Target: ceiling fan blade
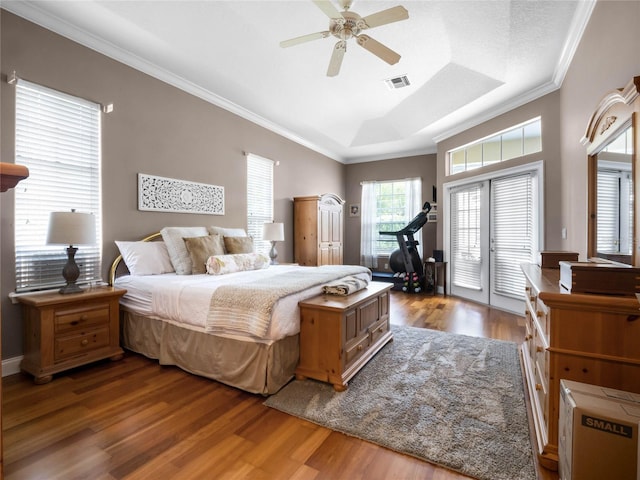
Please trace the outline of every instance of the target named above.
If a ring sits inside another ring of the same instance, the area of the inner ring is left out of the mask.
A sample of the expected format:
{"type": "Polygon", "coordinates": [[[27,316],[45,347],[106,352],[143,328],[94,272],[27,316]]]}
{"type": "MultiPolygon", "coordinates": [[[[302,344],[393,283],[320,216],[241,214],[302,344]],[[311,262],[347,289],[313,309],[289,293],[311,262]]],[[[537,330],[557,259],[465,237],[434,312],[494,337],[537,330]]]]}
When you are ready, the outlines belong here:
{"type": "Polygon", "coordinates": [[[327,72],[327,76],[332,77],[338,75],[340,70],[344,55],[346,51],[346,41],[342,40],[337,42],[334,48],[330,61],[327,72]]]}
{"type": "Polygon", "coordinates": [[[401,56],[397,53],[379,42],[366,35],[358,35],[356,38],[359,45],[372,53],[391,65],[396,64],[400,60],[401,56]]]}
{"type": "Polygon", "coordinates": [[[344,22],[344,18],[336,8],[333,3],[329,0],[312,0],[316,5],[321,10],[330,18],[340,22],[344,22]]]}
{"type": "Polygon", "coordinates": [[[409,18],[408,11],[402,6],[397,6],[367,16],[362,18],[367,27],[371,28],[407,19],[409,18]]]}
{"type": "Polygon", "coordinates": [[[324,32],[319,32],[305,35],[286,40],[280,42],[280,47],[284,48],[296,45],[310,41],[322,38],[326,38],[330,35],[330,31],[322,31],[324,32]]]}

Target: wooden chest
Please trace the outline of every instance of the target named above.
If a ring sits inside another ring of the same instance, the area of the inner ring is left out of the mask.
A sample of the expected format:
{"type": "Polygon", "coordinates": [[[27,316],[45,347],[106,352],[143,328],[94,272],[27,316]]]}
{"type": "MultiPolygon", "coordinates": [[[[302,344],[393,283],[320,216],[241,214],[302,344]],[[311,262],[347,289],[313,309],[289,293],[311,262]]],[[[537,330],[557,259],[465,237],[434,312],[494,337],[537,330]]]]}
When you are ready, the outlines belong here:
{"type": "Polygon", "coordinates": [[[379,282],[371,282],[368,288],[347,296],[321,295],[299,303],[301,320],[300,333],[300,359],[296,374],[297,379],[312,378],[331,383],[338,392],[346,389],[348,381],[392,338],[389,321],[389,303],[392,284],[379,282]]]}

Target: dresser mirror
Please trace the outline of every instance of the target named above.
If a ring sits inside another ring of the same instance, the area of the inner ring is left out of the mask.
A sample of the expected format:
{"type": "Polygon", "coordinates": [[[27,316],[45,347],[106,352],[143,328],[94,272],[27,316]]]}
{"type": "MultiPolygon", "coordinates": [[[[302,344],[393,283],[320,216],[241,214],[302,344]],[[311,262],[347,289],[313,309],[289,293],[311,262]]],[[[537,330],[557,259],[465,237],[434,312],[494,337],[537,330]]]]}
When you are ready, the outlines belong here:
{"type": "Polygon", "coordinates": [[[639,237],[640,233],[640,212],[638,202],[634,201],[640,193],[640,167],[638,163],[638,153],[640,146],[638,126],[638,118],[640,114],[640,77],[634,77],[625,87],[611,92],[604,97],[591,117],[583,142],[587,148],[588,162],[588,258],[600,258],[640,267],[639,237]]]}

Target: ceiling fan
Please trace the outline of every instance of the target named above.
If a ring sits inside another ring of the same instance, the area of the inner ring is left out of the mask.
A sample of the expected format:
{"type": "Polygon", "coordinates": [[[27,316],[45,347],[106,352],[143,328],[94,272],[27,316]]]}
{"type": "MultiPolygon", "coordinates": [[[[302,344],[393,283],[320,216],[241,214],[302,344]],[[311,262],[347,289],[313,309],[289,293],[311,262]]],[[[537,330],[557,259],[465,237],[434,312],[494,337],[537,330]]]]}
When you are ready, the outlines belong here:
{"type": "Polygon", "coordinates": [[[363,17],[354,12],[349,10],[353,0],[338,0],[344,11],[340,13],[330,0],[312,0],[329,18],[329,30],[305,35],[280,42],[280,46],[284,48],[321,38],[326,38],[332,35],[340,40],[334,46],[327,73],[328,77],[338,76],[346,49],[348,40],[354,37],[360,46],[372,53],[391,65],[396,64],[400,59],[400,55],[394,51],[367,35],[360,33],[361,31],[409,18],[408,11],[402,6],[397,6],[363,17]]]}

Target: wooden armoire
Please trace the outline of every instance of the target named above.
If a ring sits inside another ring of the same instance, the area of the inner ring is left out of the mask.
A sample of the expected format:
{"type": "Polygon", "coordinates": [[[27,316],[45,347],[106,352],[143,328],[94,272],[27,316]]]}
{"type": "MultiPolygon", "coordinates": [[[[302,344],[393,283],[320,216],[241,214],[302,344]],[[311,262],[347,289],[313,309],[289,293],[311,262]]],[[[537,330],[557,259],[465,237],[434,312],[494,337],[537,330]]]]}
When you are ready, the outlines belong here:
{"type": "Polygon", "coordinates": [[[327,194],[294,198],[294,261],[302,266],[337,265],[343,263],[343,220],[344,200],[334,194],[327,194]]]}

